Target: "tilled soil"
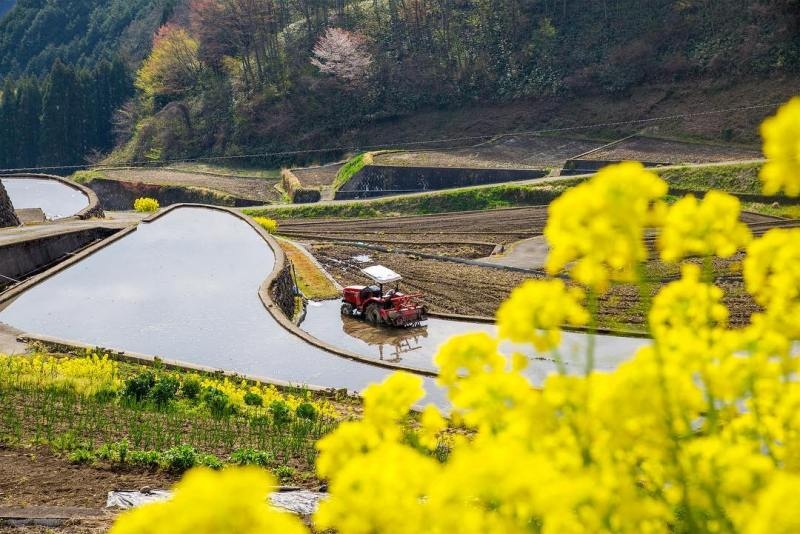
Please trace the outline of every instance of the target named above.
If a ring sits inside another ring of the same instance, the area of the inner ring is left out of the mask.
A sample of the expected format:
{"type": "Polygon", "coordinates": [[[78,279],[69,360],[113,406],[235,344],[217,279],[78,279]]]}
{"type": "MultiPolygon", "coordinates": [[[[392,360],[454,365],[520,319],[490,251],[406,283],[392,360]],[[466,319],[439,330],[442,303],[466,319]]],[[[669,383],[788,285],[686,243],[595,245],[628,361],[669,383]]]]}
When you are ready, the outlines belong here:
{"type": "Polygon", "coordinates": [[[197,187],[222,192],[243,199],[267,202],[279,199],[279,193],[275,188],[277,181],[269,179],[225,176],[167,169],[153,169],[121,169],[104,171],[104,176],[113,180],[161,185],[172,185],[190,187],[197,187]]]}
{"type": "Polygon", "coordinates": [[[113,490],[150,488],[159,489],[170,487],[180,478],[161,471],[153,472],[139,470],[114,468],[103,466],[71,465],[66,458],[55,455],[46,448],[19,448],[0,445],[0,506],[9,507],[50,506],[71,506],[100,509],[105,507],[108,492],[113,490]]]}
{"type": "Polygon", "coordinates": [[[679,164],[684,163],[707,163],[740,160],[758,159],[763,156],[758,149],[743,146],[692,143],[673,140],[642,137],[633,137],[607,148],[591,152],[579,159],[610,161],[617,161],[630,160],[679,164]]]}
{"type": "Polygon", "coordinates": [[[429,215],[360,219],[320,219],[306,220],[292,219],[279,221],[280,234],[295,238],[336,239],[380,243],[397,243],[397,248],[401,248],[400,244],[423,243],[507,244],[541,234],[546,223],[548,207],[544,206],[529,207],[429,215]]]}
{"type": "Polygon", "coordinates": [[[322,187],[332,185],[337,175],[343,164],[335,164],[313,167],[291,169],[295,175],[305,187],[322,187]]]}

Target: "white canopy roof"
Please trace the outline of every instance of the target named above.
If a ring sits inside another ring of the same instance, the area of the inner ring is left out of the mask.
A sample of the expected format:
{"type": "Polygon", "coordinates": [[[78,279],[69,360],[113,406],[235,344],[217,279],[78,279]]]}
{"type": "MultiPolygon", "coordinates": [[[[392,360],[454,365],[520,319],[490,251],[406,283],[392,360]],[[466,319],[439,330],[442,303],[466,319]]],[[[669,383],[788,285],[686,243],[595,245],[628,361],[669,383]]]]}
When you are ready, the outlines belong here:
{"type": "Polygon", "coordinates": [[[402,276],[395,272],[381,265],[376,265],[361,270],[362,272],[379,284],[386,284],[402,280],[402,276]]]}

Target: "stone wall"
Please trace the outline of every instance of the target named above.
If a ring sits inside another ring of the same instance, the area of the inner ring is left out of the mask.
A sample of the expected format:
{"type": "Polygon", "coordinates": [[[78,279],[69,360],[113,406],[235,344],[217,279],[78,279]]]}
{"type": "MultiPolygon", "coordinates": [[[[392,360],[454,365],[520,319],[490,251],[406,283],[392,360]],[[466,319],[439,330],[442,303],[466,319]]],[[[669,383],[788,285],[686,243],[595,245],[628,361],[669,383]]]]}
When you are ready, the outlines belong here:
{"type": "Polygon", "coordinates": [[[293,319],[296,311],[295,288],[296,288],[293,276],[293,269],[291,263],[287,261],[285,266],[280,273],[274,280],[270,288],[270,295],[273,301],[283,312],[289,320],[293,319]]]}
{"type": "Polygon", "coordinates": [[[540,178],[546,176],[546,171],[526,169],[445,168],[441,167],[407,167],[376,165],[367,165],[336,192],[335,199],[340,200],[377,197],[396,194],[441,190],[478,185],[493,184],[540,178]]]}
{"type": "Polygon", "coordinates": [[[7,227],[19,226],[20,222],[14,210],[12,203],[2,182],[0,182],[0,228],[7,227]]]}
{"type": "Polygon", "coordinates": [[[131,210],[136,199],[143,197],[155,198],[162,207],[184,203],[195,203],[231,207],[242,207],[260,205],[261,202],[242,199],[226,194],[201,188],[161,185],[136,182],[128,182],[98,178],[89,181],[86,185],[97,194],[104,209],[109,210],[131,210]]]}
{"type": "Polygon", "coordinates": [[[15,280],[21,280],[68,257],[77,251],[95,242],[106,238],[120,230],[118,229],[98,227],[88,229],[64,233],[31,240],[25,240],[0,247],[0,289],[15,280]]]}

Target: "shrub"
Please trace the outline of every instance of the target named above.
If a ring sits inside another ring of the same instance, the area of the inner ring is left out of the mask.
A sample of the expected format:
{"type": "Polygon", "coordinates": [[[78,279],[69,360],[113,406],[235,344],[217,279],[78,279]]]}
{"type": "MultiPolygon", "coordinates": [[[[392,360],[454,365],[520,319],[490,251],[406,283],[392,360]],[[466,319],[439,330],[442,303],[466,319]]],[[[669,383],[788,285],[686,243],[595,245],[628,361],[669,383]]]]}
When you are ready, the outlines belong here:
{"type": "Polygon", "coordinates": [[[201,466],[207,467],[211,469],[218,470],[224,468],[224,463],[216,456],[212,454],[201,454],[198,458],[197,464],[201,466]]]}
{"type": "Polygon", "coordinates": [[[152,372],[148,371],[144,371],[133,377],[127,379],[123,391],[124,396],[137,402],[140,402],[148,396],[155,383],[155,378],[152,372]]]}
{"type": "Polygon", "coordinates": [[[296,471],[291,467],[284,465],[277,467],[274,471],[274,473],[279,480],[284,481],[292,479],[296,471]]]}
{"type": "Polygon", "coordinates": [[[245,404],[249,406],[263,406],[263,397],[256,393],[248,391],[243,398],[245,404]]]}
{"type": "Polygon", "coordinates": [[[254,217],[254,221],[266,231],[271,234],[275,234],[278,228],[278,224],[276,220],[266,217],[254,217]]]}
{"type": "Polygon", "coordinates": [[[156,451],[131,451],[128,455],[129,463],[135,466],[145,468],[155,468],[161,466],[161,455],[156,451]]]}
{"type": "Polygon", "coordinates": [[[235,450],[230,456],[230,463],[241,466],[250,465],[254,465],[262,467],[267,467],[272,464],[274,458],[272,454],[265,451],[261,451],[249,448],[235,450]]]}
{"type": "Polygon", "coordinates": [[[169,449],[162,454],[160,462],[161,466],[169,470],[177,473],[181,473],[198,465],[199,456],[195,448],[185,444],[169,449]]]}
{"type": "Polygon", "coordinates": [[[130,445],[126,439],[122,441],[103,445],[98,449],[96,454],[98,459],[108,461],[115,463],[123,464],[127,461],[130,445]]]}
{"type": "Polygon", "coordinates": [[[307,420],[314,420],[317,415],[317,410],[311,403],[305,402],[298,405],[295,411],[296,417],[307,420]]]}
{"type": "Polygon", "coordinates": [[[147,197],[143,197],[135,200],[134,203],[134,211],[142,213],[153,213],[159,210],[160,206],[159,202],[155,199],[147,197]]]}
{"type": "Polygon", "coordinates": [[[184,397],[188,399],[193,400],[197,398],[202,388],[200,381],[195,377],[188,377],[184,379],[181,387],[181,391],[184,397]]]}
{"type": "Polygon", "coordinates": [[[289,405],[283,401],[280,400],[276,400],[271,402],[268,409],[276,425],[282,425],[291,421],[291,411],[289,405]]]}
{"type": "Polygon", "coordinates": [[[170,375],[164,375],[159,378],[151,389],[150,392],[150,396],[158,407],[165,407],[170,401],[174,399],[180,386],[178,379],[170,375]]]}
{"type": "Polygon", "coordinates": [[[95,456],[90,450],[79,448],[70,453],[69,458],[69,462],[73,464],[77,464],[82,465],[93,463],[95,460],[95,456]]]}
{"type": "Polygon", "coordinates": [[[235,412],[235,408],[231,403],[229,397],[225,393],[218,389],[213,387],[206,387],[203,392],[203,401],[213,416],[220,418],[230,415],[235,412]]]}

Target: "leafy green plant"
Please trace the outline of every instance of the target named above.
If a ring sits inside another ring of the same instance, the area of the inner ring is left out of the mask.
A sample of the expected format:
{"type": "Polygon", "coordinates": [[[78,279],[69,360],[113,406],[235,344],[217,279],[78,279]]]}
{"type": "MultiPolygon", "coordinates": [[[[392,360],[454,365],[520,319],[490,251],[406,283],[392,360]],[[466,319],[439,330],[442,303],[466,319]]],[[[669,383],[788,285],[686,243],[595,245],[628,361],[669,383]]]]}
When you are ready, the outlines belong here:
{"type": "Polygon", "coordinates": [[[273,455],[268,452],[248,448],[235,450],[230,456],[230,463],[241,466],[248,465],[254,465],[264,467],[270,466],[274,460],[273,455]]]}
{"type": "Polygon", "coordinates": [[[156,382],[151,389],[149,394],[155,404],[160,407],[166,406],[169,402],[175,398],[180,386],[178,379],[170,375],[162,375],[156,382]]]}
{"type": "Polygon", "coordinates": [[[129,453],[128,457],[130,464],[138,467],[149,468],[157,468],[161,463],[161,455],[156,451],[138,451],[134,450],[129,453]]]}
{"type": "Polygon", "coordinates": [[[295,473],[295,469],[289,466],[284,465],[277,467],[274,471],[274,473],[279,480],[283,481],[290,480],[294,477],[295,473]]]}
{"type": "Polygon", "coordinates": [[[301,419],[310,420],[314,420],[317,415],[317,411],[315,407],[309,403],[305,402],[298,405],[295,411],[296,416],[301,419]]]}
{"type": "Polygon", "coordinates": [[[257,407],[263,406],[263,397],[257,393],[251,392],[247,392],[243,398],[245,404],[249,406],[259,406],[257,407]]]}
{"type": "Polygon", "coordinates": [[[212,454],[202,454],[198,456],[197,466],[198,465],[202,466],[217,470],[224,468],[224,463],[216,456],[212,454]]]}
{"type": "Polygon", "coordinates": [[[292,417],[291,414],[291,410],[288,404],[280,400],[276,400],[271,402],[268,409],[276,425],[283,425],[291,421],[292,417]]]}
{"type": "Polygon", "coordinates": [[[235,406],[232,405],[228,396],[222,391],[213,387],[206,387],[203,392],[203,401],[213,416],[219,418],[230,415],[235,412],[235,406]]]}
{"type": "Polygon", "coordinates": [[[94,454],[89,450],[83,448],[79,448],[70,453],[69,458],[69,462],[73,464],[77,464],[82,465],[93,463],[96,459],[94,454]]]}
{"type": "Polygon", "coordinates": [[[194,447],[184,444],[168,449],[161,455],[160,464],[167,469],[174,472],[181,473],[190,469],[198,465],[199,457],[197,451],[194,447]]]}
{"type": "Polygon", "coordinates": [[[155,377],[151,371],[144,371],[133,377],[127,379],[123,391],[124,396],[133,400],[140,402],[146,398],[155,384],[155,377]]]}
{"type": "Polygon", "coordinates": [[[181,386],[181,391],[183,396],[188,399],[193,400],[199,396],[202,386],[200,382],[196,377],[191,376],[186,378],[185,378],[181,386]]]}

